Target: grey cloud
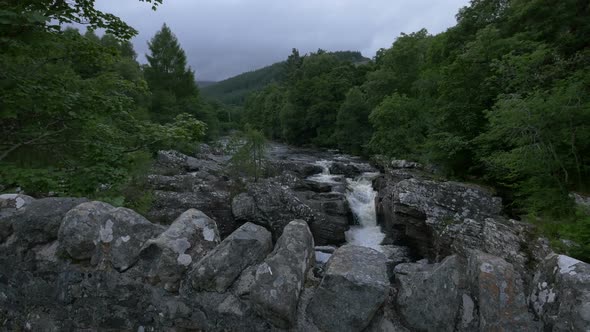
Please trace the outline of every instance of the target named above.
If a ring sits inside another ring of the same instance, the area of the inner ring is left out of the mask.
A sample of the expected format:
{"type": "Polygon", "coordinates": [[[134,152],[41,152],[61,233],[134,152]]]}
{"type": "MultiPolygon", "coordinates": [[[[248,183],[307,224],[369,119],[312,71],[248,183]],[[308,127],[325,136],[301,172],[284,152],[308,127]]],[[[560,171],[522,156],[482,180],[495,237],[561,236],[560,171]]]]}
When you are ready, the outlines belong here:
{"type": "Polygon", "coordinates": [[[460,7],[467,5],[468,0],[165,0],[155,13],[148,5],[135,0],[114,1],[110,0],[97,0],[97,7],[120,17],[141,32],[133,41],[141,61],[145,61],[143,55],[148,51],[147,42],[165,22],[170,26],[185,50],[191,66],[196,72],[198,80],[219,80],[285,59],[294,47],[304,53],[315,51],[320,48],[333,51],[340,50],[356,50],[371,58],[379,48],[388,47],[401,32],[411,33],[425,27],[432,33],[443,31],[455,23],[455,15],[460,7]]]}

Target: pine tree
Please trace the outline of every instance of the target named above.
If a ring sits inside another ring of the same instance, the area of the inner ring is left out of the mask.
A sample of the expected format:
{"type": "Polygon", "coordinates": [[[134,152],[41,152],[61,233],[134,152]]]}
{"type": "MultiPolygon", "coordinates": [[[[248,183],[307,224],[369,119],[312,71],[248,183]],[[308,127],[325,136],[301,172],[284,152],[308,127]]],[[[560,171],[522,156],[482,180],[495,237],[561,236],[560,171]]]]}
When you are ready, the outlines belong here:
{"type": "Polygon", "coordinates": [[[161,30],[157,32],[148,44],[151,54],[147,56],[148,64],[145,69],[145,77],[152,93],[152,105],[151,110],[153,118],[161,122],[168,122],[180,113],[189,113],[193,114],[197,112],[199,107],[199,100],[198,99],[199,91],[195,81],[194,72],[187,64],[186,54],[179,44],[178,40],[167,25],[165,23],[161,30]]]}

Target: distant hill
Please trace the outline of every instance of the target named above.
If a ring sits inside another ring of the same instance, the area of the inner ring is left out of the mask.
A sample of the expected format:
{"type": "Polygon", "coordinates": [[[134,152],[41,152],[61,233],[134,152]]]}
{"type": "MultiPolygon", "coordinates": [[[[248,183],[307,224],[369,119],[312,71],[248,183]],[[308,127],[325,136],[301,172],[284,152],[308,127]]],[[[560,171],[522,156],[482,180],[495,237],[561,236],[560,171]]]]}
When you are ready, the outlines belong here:
{"type": "Polygon", "coordinates": [[[216,81],[197,81],[197,84],[199,88],[204,88],[208,86],[215,85],[213,84],[219,83],[216,81]]]}
{"type": "MultiPolygon", "coordinates": [[[[242,105],[251,93],[262,89],[273,82],[279,82],[283,79],[285,72],[285,62],[283,61],[253,71],[247,72],[211,85],[203,86],[200,85],[202,94],[207,97],[218,100],[227,105],[242,105]]],[[[349,61],[353,63],[365,63],[371,61],[359,52],[349,51],[339,51],[335,52],[329,52],[342,61],[349,61]]]]}

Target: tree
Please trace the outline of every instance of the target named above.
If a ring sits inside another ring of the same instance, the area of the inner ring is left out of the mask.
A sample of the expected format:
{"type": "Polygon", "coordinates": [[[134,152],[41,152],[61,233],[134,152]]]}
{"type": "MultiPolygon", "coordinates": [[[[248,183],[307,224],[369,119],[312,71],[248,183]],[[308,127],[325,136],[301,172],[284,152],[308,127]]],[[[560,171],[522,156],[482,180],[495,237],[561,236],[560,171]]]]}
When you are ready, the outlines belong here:
{"type": "Polygon", "coordinates": [[[264,170],[266,159],[266,140],[263,134],[258,130],[252,128],[251,126],[247,125],[243,136],[239,141],[240,146],[236,150],[232,156],[231,161],[233,168],[240,172],[243,172],[249,176],[253,177],[255,182],[261,177],[264,170]]]}
{"type": "Polygon", "coordinates": [[[148,43],[151,54],[146,56],[149,64],[144,69],[146,80],[153,95],[151,111],[152,117],[159,122],[166,122],[170,121],[179,114],[187,112],[194,114],[199,107],[199,92],[192,69],[187,66],[187,61],[185,52],[181,47],[177,39],[168,26],[165,23],[162,28],[148,43]]]}
{"type": "Polygon", "coordinates": [[[359,155],[363,153],[363,148],[368,142],[372,133],[372,129],[368,119],[370,113],[370,109],[367,104],[366,97],[359,87],[353,87],[347,94],[346,98],[340,108],[338,112],[336,124],[335,139],[340,149],[359,155]]]}

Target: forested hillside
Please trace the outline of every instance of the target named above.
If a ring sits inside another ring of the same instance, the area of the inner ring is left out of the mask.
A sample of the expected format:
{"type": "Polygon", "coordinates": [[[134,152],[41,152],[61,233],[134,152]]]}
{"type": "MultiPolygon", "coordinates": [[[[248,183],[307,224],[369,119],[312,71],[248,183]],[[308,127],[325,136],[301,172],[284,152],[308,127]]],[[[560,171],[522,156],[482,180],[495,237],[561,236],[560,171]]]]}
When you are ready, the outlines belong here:
{"type": "Polygon", "coordinates": [[[401,35],[390,48],[380,50],[372,62],[361,67],[340,62],[335,56],[322,52],[301,56],[295,51],[286,62],[284,79],[251,96],[245,105],[245,121],[263,131],[268,137],[297,145],[314,145],[341,149],[347,152],[366,155],[379,154],[421,161],[433,165],[444,175],[486,183],[495,187],[510,205],[512,214],[542,216],[545,230],[556,237],[566,232],[588,244],[590,220],[576,217],[570,192],[587,192],[590,188],[590,57],[590,6],[587,1],[569,0],[557,3],[546,0],[474,0],[457,14],[457,25],[435,36],[424,30],[401,35]]]}
{"type": "MultiPolygon", "coordinates": [[[[228,105],[243,105],[248,95],[254,92],[261,90],[270,84],[284,81],[286,73],[285,62],[281,62],[256,70],[244,73],[217,83],[205,86],[201,89],[204,95],[228,105]]],[[[340,60],[355,63],[365,63],[370,60],[362,56],[361,52],[343,51],[339,51],[330,53],[340,60]]]]}

